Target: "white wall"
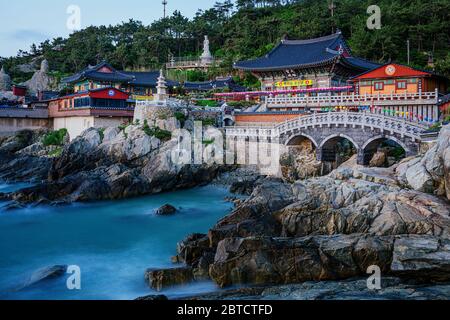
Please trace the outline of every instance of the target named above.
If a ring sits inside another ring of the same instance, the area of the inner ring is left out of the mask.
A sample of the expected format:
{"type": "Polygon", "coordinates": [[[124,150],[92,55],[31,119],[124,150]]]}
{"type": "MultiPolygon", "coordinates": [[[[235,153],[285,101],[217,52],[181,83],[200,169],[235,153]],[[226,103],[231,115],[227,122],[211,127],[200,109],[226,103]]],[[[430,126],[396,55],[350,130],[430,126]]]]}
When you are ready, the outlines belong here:
{"type": "Polygon", "coordinates": [[[71,141],[80,135],[85,130],[94,126],[94,117],[89,116],[87,117],[74,117],[54,118],[54,130],[57,130],[65,128],[67,129],[70,137],[71,141]]]}
{"type": "Polygon", "coordinates": [[[56,130],[67,128],[71,141],[73,140],[86,130],[93,127],[98,128],[117,127],[129,120],[129,118],[121,117],[98,117],[89,116],[85,117],[72,117],[54,118],[53,125],[53,129],[56,130]]]}

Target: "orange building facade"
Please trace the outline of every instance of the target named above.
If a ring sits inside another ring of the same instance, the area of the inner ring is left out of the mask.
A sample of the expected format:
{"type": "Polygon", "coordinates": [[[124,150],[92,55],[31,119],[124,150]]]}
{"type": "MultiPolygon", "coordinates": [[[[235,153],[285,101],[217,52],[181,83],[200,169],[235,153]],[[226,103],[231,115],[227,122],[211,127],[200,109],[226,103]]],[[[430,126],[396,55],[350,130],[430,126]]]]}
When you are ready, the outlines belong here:
{"type": "Polygon", "coordinates": [[[377,94],[396,94],[411,93],[432,92],[436,91],[443,93],[447,91],[447,83],[446,79],[429,72],[418,70],[407,66],[396,64],[388,64],[390,65],[385,65],[355,77],[350,80],[355,86],[356,93],[362,95],[366,94],[370,95],[377,94]]]}

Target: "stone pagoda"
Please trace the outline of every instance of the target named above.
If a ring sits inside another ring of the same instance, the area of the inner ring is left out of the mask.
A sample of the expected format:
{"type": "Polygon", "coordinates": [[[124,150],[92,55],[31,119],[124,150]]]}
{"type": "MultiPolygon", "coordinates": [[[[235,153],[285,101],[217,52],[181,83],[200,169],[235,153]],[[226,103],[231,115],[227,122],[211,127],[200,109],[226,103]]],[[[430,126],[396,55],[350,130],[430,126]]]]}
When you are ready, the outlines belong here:
{"type": "Polygon", "coordinates": [[[154,100],[158,102],[163,102],[167,101],[167,97],[168,97],[167,93],[167,89],[168,89],[166,80],[163,73],[163,71],[161,68],[160,72],[160,76],[158,77],[157,86],[156,85],[157,92],[155,96],[154,100]]]}

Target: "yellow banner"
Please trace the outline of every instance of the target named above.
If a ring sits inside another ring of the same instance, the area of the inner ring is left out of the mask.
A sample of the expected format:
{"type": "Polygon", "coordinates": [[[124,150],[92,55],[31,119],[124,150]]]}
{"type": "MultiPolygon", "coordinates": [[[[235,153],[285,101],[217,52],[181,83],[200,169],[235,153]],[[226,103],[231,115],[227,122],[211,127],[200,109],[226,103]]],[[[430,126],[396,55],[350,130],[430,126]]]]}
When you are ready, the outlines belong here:
{"type": "Polygon", "coordinates": [[[293,87],[308,86],[313,85],[313,80],[292,80],[290,81],[284,81],[276,82],[275,85],[277,87],[293,87]]]}
{"type": "Polygon", "coordinates": [[[131,98],[133,100],[144,101],[148,100],[152,100],[155,98],[152,96],[136,95],[132,95],[131,98]]]}

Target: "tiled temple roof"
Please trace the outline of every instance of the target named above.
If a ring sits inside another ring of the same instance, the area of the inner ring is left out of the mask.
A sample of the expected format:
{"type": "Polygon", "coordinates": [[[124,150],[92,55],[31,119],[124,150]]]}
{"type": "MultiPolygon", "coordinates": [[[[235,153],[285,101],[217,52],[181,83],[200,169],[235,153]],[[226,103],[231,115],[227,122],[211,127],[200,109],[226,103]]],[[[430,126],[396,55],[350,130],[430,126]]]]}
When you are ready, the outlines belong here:
{"type": "MultiPolygon", "coordinates": [[[[118,71],[106,62],[103,62],[95,66],[88,67],[82,71],[62,80],[63,83],[73,83],[85,80],[86,79],[97,81],[112,82],[128,84],[143,87],[156,87],[157,83],[157,79],[159,76],[159,71],[143,72],[138,72],[118,71]],[[111,72],[101,72],[102,67],[111,70],[111,72]]],[[[175,86],[179,85],[177,82],[168,80],[167,82],[168,86],[175,86]]]]}
{"type": "Polygon", "coordinates": [[[99,81],[104,81],[121,82],[126,83],[133,80],[133,77],[122,72],[116,70],[110,65],[106,62],[102,62],[94,67],[90,66],[80,72],[66,78],[62,79],[62,83],[72,83],[80,81],[87,79],[99,81]],[[105,67],[111,70],[111,72],[100,72],[99,70],[105,67]]]}
{"type": "MultiPolygon", "coordinates": [[[[156,87],[158,79],[160,75],[160,71],[142,72],[133,72],[123,71],[123,73],[129,76],[133,77],[133,80],[129,82],[131,85],[145,87],[156,87]]],[[[175,81],[170,80],[166,80],[167,85],[170,87],[179,86],[179,83],[175,81]]]]}
{"type": "Polygon", "coordinates": [[[243,70],[254,71],[265,71],[291,69],[319,66],[340,60],[343,63],[364,71],[378,67],[378,64],[362,59],[351,56],[351,51],[340,32],[338,33],[320,38],[305,40],[283,40],[270,52],[265,56],[252,60],[242,61],[235,63],[235,68],[243,70]]]}
{"type": "Polygon", "coordinates": [[[235,92],[240,91],[244,91],[245,89],[235,83],[232,77],[226,77],[228,78],[218,79],[213,81],[199,82],[185,82],[184,84],[184,88],[189,91],[190,90],[207,91],[216,89],[220,89],[229,88],[233,91],[235,92]]]}

